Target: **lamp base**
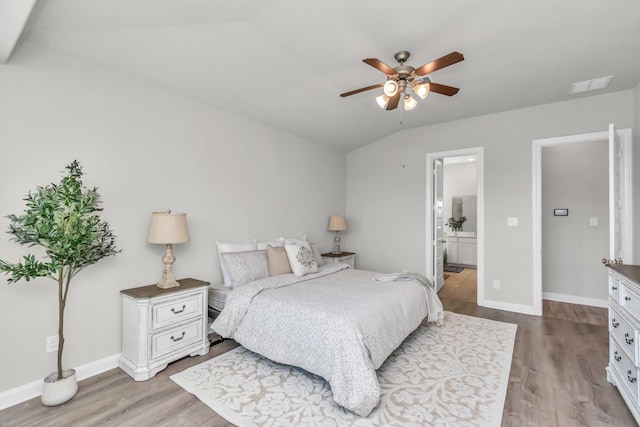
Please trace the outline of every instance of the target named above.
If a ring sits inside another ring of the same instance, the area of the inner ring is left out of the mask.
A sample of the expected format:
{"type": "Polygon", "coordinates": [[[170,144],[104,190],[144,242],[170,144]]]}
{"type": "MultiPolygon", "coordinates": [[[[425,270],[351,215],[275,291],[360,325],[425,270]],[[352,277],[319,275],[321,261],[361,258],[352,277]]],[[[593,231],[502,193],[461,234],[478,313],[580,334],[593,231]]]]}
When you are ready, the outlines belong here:
{"type": "Polygon", "coordinates": [[[176,287],[179,287],[180,285],[176,280],[170,281],[165,281],[165,280],[164,276],[163,278],[159,283],[158,281],[157,287],[164,289],[176,287]]]}
{"type": "Polygon", "coordinates": [[[342,254],[342,251],[340,245],[341,239],[339,236],[338,231],[336,231],[336,235],[335,240],[334,238],[335,243],[334,247],[332,251],[332,254],[342,254]]]}
{"type": "Polygon", "coordinates": [[[175,257],[173,253],[172,244],[167,244],[167,247],[162,259],[164,266],[164,268],[160,282],[156,286],[163,289],[177,287],[181,285],[176,281],[172,268],[172,265],[175,261],[175,257]]]}

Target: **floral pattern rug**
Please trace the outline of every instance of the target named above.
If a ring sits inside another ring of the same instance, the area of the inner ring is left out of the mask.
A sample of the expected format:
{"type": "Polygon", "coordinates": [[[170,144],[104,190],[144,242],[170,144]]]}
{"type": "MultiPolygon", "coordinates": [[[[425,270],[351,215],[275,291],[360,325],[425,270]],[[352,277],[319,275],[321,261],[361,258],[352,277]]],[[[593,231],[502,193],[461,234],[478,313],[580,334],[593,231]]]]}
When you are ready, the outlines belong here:
{"type": "Polygon", "coordinates": [[[241,346],[170,377],[171,379],[233,424],[244,427],[262,426],[440,426],[499,426],[501,422],[517,325],[446,312],[443,326],[423,324],[399,346],[378,370],[381,393],[380,403],[368,417],[360,417],[333,403],[330,386],[324,379],[298,368],[273,362],[247,350],[241,346]]]}

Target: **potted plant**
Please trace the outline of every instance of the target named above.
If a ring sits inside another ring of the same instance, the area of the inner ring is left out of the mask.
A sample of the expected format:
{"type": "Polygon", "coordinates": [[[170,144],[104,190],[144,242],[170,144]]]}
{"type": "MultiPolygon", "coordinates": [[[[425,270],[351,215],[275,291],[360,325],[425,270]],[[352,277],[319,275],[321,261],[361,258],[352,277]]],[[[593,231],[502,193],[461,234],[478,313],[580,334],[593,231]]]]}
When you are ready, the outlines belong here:
{"type": "Polygon", "coordinates": [[[463,226],[464,222],[466,222],[467,218],[463,216],[457,218],[452,216],[453,217],[448,218],[446,225],[450,227],[454,232],[461,231],[463,226]]]}
{"type": "Polygon", "coordinates": [[[98,206],[100,202],[97,188],[89,189],[82,185],[82,168],[76,160],[66,167],[68,173],[59,183],[37,188],[25,197],[26,208],[21,216],[11,215],[6,216],[10,219],[9,233],[13,235],[13,240],[22,245],[42,247],[47,255],[40,261],[32,254],[25,255],[21,261],[12,263],[0,260],[0,270],[9,276],[8,283],[14,283],[22,279],[29,281],[38,277],[46,277],[54,280],[58,286],[58,331],[57,370],[44,379],[42,403],[48,406],[58,405],[71,399],[77,391],[77,382],[74,369],[63,369],[62,358],[64,343],[64,313],[68,298],[70,282],[81,270],[105,257],[114,255],[120,251],[116,249],[115,238],[108,223],[101,220],[98,213],[103,209],[98,206]]]}

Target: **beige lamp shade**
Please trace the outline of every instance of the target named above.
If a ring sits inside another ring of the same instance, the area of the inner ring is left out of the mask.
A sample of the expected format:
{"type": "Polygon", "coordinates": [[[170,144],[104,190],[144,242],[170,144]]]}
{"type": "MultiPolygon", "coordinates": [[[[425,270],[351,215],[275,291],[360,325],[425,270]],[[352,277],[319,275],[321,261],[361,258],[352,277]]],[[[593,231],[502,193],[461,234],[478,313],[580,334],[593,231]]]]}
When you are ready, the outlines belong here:
{"type": "Polygon", "coordinates": [[[330,220],[328,228],[329,231],[343,231],[347,229],[347,226],[346,221],[344,217],[339,215],[335,215],[330,217],[330,220]]]}
{"type": "Polygon", "coordinates": [[[188,242],[190,238],[187,226],[186,213],[153,212],[147,238],[147,242],[157,244],[174,244],[188,242]]]}

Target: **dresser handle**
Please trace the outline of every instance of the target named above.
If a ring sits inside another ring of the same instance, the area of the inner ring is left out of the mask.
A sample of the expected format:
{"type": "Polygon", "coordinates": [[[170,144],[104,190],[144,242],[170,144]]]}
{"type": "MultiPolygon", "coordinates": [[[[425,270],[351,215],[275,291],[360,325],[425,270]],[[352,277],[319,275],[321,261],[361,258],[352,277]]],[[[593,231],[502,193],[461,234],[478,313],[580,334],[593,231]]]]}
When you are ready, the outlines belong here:
{"type": "Polygon", "coordinates": [[[627,296],[626,295],[624,299],[627,301],[630,301],[631,299],[631,297],[627,296]]]}
{"type": "Polygon", "coordinates": [[[615,361],[619,361],[618,362],[621,360],[621,356],[619,356],[617,351],[614,352],[614,357],[615,361]]]}
{"type": "Polygon", "coordinates": [[[177,311],[173,308],[170,310],[175,314],[179,314],[183,312],[184,312],[184,311],[186,307],[187,306],[183,304],[182,309],[177,311]]]}
{"type": "Polygon", "coordinates": [[[615,318],[612,318],[611,323],[613,328],[617,328],[619,326],[619,322],[618,321],[617,323],[615,318]]]}
{"type": "Polygon", "coordinates": [[[611,288],[613,292],[614,291],[618,289],[616,286],[612,286],[611,288]]]}
{"type": "Polygon", "coordinates": [[[633,338],[629,338],[629,334],[627,333],[625,333],[625,342],[630,345],[631,344],[632,344],[634,340],[633,338]]]}
{"type": "Polygon", "coordinates": [[[627,371],[627,377],[629,381],[629,382],[633,383],[636,382],[637,378],[638,377],[631,377],[632,371],[628,370],[630,371],[627,371]]]}
{"type": "Polygon", "coordinates": [[[175,342],[182,340],[184,337],[186,332],[184,331],[183,330],[182,334],[183,335],[178,338],[174,338],[173,334],[170,338],[175,342]]]}

